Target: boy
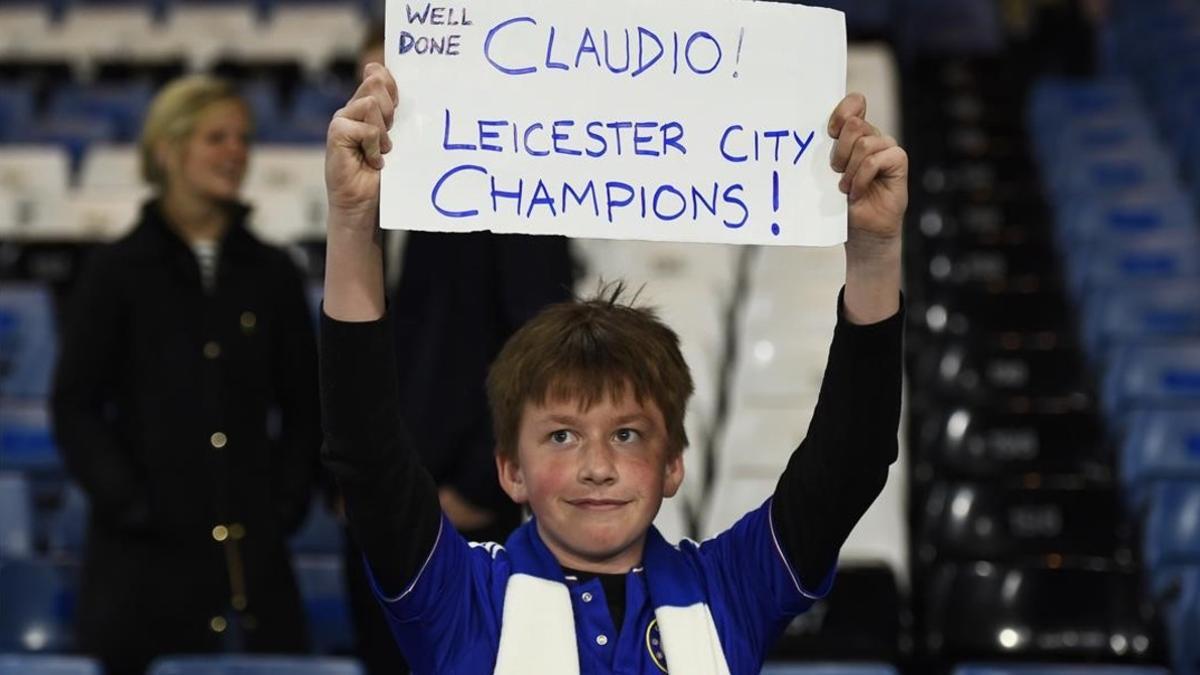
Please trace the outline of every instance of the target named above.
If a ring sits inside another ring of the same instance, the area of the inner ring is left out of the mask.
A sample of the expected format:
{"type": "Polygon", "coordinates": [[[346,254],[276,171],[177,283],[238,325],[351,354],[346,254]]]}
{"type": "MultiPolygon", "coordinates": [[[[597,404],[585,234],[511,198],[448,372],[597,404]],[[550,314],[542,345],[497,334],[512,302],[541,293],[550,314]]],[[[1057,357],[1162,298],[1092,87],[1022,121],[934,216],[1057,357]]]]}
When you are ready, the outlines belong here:
{"type": "Polygon", "coordinates": [[[439,512],[436,489],[408,446],[397,420],[397,394],[385,307],[377,222],[379,176],[397,98],[394,82],[384,67],[371,64],[361,87],[330,124],[325,168],[330,209],[321,358],[327,464],[344,489],[349,519],[397,640],[416,673],[679,673],[690,675],[759,672],[764,655],[788,621],[829,590],[839,547],[886,481],[888,465],[896,458],[900,391],[900,230],[907,199],[907,157],[894,141],[865,122],[865,99],[851,94],[833,111],[828,132],[837,140],[832,163],[850,200],[846,279],[824,383],[807,437],[794,454],[772,498],[720,536],[701,544],[668,545],[651,525],[662,499],[673,495],[683,480],[683,412],[692,384],[673,333],[648,312],[621,304],[618,291],[606,298],[557,306],[544,312],[514,335],[494,364],[487,386],[497,430],[497,466],[502,487],[517,503],[529,504],[534,516],[502,546],[467,544],[439,512]]]}

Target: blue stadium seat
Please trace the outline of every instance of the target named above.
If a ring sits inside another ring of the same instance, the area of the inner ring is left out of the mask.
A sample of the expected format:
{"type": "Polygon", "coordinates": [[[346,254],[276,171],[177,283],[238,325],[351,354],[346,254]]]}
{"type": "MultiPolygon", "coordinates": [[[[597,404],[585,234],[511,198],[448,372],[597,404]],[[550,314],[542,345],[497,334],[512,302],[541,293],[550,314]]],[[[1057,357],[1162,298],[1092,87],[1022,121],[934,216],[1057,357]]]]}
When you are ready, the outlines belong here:
{"type": "Polygon", "coordinates": [[[953,671],[953,675],[1168,675],[1168,671],[1162,668],[1154,667],[1098,665],[1094,664],[1083,665],[1057,664],[1007,664],[1003,665],[960,665],[953,671]]]}
{"type": "Polygon", "coordinates": [[[36,473],[56,473],[62,466],[53,437],[45,401],[21,402],[0,398],[0,470],[9,471],[15,470],[36,473]]]}
{"type": "Polygon", "coordinates": [[[72,482],[67,482],[62,494],[62,501],[58,509],[49,515],[47,525],[47,540],[49,553],[58,556],[64,556],[68,559],[81,559],[86,539],[89,507],[86,495],[79,486],[72,482]]]}
{"type": "Polygon", "coordinates": [[[100,664],[96,660],[86,657],[32,654],[28,655],[12,655],[0,655],[0,675],[103,675],[103,670],[100,664]]]}
{"type": "Polygon", "coordinates": [[[274,82],[265,79],[246,82],[241,86],[240,93],[249,106],[253,117],[256,122],[256,128],[260,134],[266,129],[274,125],[267,121],[276,121],[284,117],[278,89],[274,82]]]}
{"type": "Polygon", "coordinates": [[[299,89],[295,95],[291,109],[291,116],[298,118],[312,118],[325,120],[327,124],[337,110],[342,107],[352,94],[353,90],[336,81],[332,81],[328,83],[308,84],[299,89]]]}
{"type": "Polygon", "coordinates": [[[884,664],[802,664],[766,663],[760,675],[895,675],[897,671],[892,666],[884,664]]]}
{"type": "Polygon", "coordinates": [[[1128,286],[1097,295],[1088,302],[1083,319],[1083,336],[1091,359],[1098,361],[1104,358],[1109,348],[1128,344],[1132,342],[1189,336],[1200,336],[1200,278],[1128,286]]]}
{"type": "Polygon", "coordinates": [[[302,527],[292,538],[290,542],[291,550],[298,554],[339,554],[342,550],[342,526],[328,509],[322,499],[312,499],[309,512],[302,527]]]}
{"type": "Polygon", "coordinates": [[[1156,481],[1185,480],[1200,482],[1200,407],[1138,411],[1131,416],[1120,450],[1119,461],[1119,474],[1126,502],[1136,508],[1144,504],[1149,495],[1150,486],[1156,481]]]}
{"type": "Polygon", "coordinates": [[[29,484],[25,476],[15,473],[0,473],[0,558],[22,558],[30,556],[33,551],[33,531],[32,498],[29,484]]]}
{"type": "Polygon", "coordinates": [[[87,149],[93,144],[117,141],[120,137],[119,129],[111,119],[102,115],[78,115],[70,116],[45,117],[24,132],[27,142],[38,144],[54,144],[63,147],[70,158],[73,170],[77,170],[87,149]]]}
{"type": "Polygon", "coordinates": [[[1116,418],[1130,410],[1152,406],[1200,404],[1200,341],[1180,341],[1130,346],[1118,351],[1104,379],[1104,409],[1116,418]]]}
{"type": "Polygon", "coordinates": [[[50,114],[55,117],[66,118],[84,117],[108,120],[112,125],[115,139],[124,142],[135,141],[140,133],[142,121],[154,94],[152,86],[148,83],[134,83],[121,85],[103,84],[76,85],[62,88],[57,92],[50,105],[50,114]]]}
{"type": "Polygon", "coordinates": [[[1196,638],[1200,633],[1200,567],[1180,568],[1174,578],[1161,577],[1158,582],[1166,582],[1166,587],[1156,588],[1170,644],[1172,666],[1177,675],[1193,675],[1200,672],[1200,642],[1196,638]]]}
{"type": "Polygon", "coordinates": [[[1088,258],[1070,266],[1068,282],[1069,289],[1076,298],[1085,298],[1100,293],[1105,293],[1132,284],[1150,282],[1200,278],[1200,258],[1194,250],[1172,246],[1165,246],[1151,240],[1144,245],[1132,242],[1127,248],[1116,250],[1095,250],[1088,258]]]}
{"type": "Polygon", "coordinates": [[[36,94],[35,89],[30,82],[6,82],[0,90],[0,141],[6,141],[13,142],[21,140],[21,131],[30,125],[34,117],[36,94]]]}
{"type": "Polygon", "coordinates": [[[0,560],[0,598],[3,598],[4,611],[0,612],[0,651],[31,652],[68,652],[72,646],[72,633],[77,594],[77,566],[70,564],[31,559],[27,560],[0,560]]]}
{"type": "Polygon", "coordinates": [[[341,555],[294,556],[294,565],[299,588],[305,607],[314,646],[318,653],[348,653],[354,648],[353,632],[345,590],[341,555]]]}
{"type": "Polygon", "coordinates": [[[1160,482],[1151,488],[1149,507],[1143,526],[1143,552],[1145,564],[1152,575],[1169,566],[1191,565],[1200,568],[1200,481],[1191,482],[1172,480],[1160,482]]]}
{"type": "Polygon", "coordinates": [[[56,355],[56,340],[53,299],[50,289],[43,284],[3,282],[0,294],[0,397],[33,399],[46,397],[50,390],[50,382],[56,355]]]}
{"type": "Polygon", "coordinates": [[[364,675],[361,666],[353,660],[336,658],[252,656],[174,656],[161,658],[150,665],[146,675],[278,675],[283,672],[292,675],[364,675]]]}

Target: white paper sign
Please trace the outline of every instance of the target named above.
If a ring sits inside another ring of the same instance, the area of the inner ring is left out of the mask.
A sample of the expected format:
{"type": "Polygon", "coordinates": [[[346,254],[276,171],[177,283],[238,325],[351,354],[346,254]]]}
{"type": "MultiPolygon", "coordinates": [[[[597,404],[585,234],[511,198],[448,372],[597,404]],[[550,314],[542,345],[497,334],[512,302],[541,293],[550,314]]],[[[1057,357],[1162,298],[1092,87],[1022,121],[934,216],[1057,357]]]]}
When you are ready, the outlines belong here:
{"type": "Polygon", "coordinates": [[[750,244],[831,245],[845,241],[847,205],[829,161],[832,145],[826,122],[845,92],[846,44],[843,14],[827,9],[740,0],[461,0],[442,4],[403,0],[387,1],[386,64],[398,83],[400,103],[391,136],[394,146],[382,173],[381,224],[392,229],[550,233],[581,237],[750,244]]]}

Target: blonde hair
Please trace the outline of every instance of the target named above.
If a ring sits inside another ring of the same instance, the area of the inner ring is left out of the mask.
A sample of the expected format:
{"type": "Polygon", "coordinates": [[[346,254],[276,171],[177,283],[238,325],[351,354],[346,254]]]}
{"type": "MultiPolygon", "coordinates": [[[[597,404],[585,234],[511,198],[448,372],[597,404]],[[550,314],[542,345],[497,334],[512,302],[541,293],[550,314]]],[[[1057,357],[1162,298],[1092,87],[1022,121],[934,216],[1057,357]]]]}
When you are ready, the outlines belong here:
{"type": "Polygon", "coordinates": [[[193,132],[202,113],[213,104],[228,101],[238,102],[250,117],[249,106],[230,82],[207,75],[190,75],[172,81],[159,92],[151,103],[144,122],[139,146],[142,178],[160,190],[166,185],[166,173],[157,156],[156,148],[163,140],[175,145],[188,137],[193,132]]]}

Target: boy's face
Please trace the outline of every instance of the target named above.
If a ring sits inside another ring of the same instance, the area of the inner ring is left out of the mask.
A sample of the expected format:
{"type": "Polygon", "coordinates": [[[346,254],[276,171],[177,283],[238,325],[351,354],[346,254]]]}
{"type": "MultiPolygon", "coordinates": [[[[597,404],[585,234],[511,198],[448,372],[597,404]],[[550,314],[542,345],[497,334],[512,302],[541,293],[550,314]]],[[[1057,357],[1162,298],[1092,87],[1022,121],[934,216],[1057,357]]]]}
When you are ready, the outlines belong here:
{"type": "Polygon", "coordinates": [[[563,566],[597,573],[625,573],[640,563],[646,534],[664,498],[674,496],[684,478],[682,455],[669,456],[667,428],[658,406],[650,399],[639,404],[628,388],[616,401],[606,396],[584,412],[576,400],[547,401],[544,406],[526,402],[521,419],[516,460],[497,456],[501,485],[514,501],[529,504],[537,519],[540,536],[563,566]]]}

